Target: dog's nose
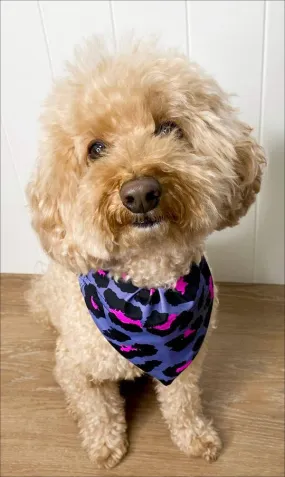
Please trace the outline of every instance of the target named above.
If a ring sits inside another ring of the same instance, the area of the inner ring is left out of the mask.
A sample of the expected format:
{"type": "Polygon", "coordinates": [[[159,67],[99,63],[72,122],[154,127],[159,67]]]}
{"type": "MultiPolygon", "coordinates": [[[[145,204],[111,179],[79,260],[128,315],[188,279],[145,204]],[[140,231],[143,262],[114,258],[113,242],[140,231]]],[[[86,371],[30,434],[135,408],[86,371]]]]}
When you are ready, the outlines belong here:
{"type": "Polygon", "coordinates": [[[145,213],[150,211],[157,207],[159,203],[160,198],[161,194],[161,187],[158,181],[151,177],[144,177],[136,179],[124,183],[120,191],[120,195],[123,205],[132,212],[136,214],[141,213],[145,213]]]}

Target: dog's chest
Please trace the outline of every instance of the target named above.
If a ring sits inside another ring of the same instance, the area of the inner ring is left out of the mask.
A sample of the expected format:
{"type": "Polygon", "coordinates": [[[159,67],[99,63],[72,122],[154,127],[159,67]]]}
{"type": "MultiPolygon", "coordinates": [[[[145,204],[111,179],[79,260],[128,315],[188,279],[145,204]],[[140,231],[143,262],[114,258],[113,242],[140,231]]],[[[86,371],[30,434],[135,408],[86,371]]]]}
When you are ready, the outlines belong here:
{"type": "Polygon", "coordinates": [[[74,353],[74,358],[78,363],[86,375],[91,375],[93,379],[100,381],[109,379],[114,380],[131,380],[142,375],[143,371],[138,368],[118,353],[105,338],[91,320],[85,305],[82,305],[82,317],[85,322],[81,322],[76,334],[71,334],[68,345],[70,353],[74,353]]]}

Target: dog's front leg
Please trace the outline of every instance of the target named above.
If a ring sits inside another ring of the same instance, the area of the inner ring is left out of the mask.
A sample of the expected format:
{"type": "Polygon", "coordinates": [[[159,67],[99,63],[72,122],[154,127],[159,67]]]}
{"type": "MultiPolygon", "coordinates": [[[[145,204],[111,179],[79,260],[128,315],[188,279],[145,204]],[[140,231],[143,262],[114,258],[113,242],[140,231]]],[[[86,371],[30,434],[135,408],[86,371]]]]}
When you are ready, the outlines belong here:
{"type": "Polygon", "coordinates": [[[161,410],[170,430],[173,442],[185,453],[192,456],[201,456],[208,461],[213,461],[217,459],[222,446],[219,438],[210,421],[205,418],[202,411],[199,388],[197,383],[198,379],[196,374],[192,374],[188,367],[179,377],[177,377],[171,385],[165,386],[160,383],[156,383],[156,388],[161,410]]]}
{"type": "Polygon", "coordinates": [[[83,445],[92,461],[99,467],[111,468],[118,464],[127,450],[126,423],[124,409],[124,401],[120,395],[118,383],[109,381],[98,383],[91,381],[89,377],[83,373],[79,365],[74,362],[63,342],[59,338],[57,343],[55,377],[58,383],[64,391],[70,410],[77,421],[79,426],[83,445]]]}

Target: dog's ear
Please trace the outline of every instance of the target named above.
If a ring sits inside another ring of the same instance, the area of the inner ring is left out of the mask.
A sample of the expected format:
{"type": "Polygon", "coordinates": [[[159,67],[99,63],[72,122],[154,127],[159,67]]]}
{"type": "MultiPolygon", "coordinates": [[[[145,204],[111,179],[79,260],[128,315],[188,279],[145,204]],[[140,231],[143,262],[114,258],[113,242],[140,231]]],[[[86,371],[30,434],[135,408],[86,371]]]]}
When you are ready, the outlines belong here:
{"type": "Polygon", "coordinates": [[[238,122],[238,128],[240,132],[234,146],[235,154],[233,160],[233,166],[236,178],[233,185],[233,192],[226,203],[224,203],[221,213],[222,217],[217,226],[217,230],[221,230],[227,227],[233,227],[239,223],[239,219],[246,214],[250,206],[254,203],[256,196],[260,189],[263,168],[266,163],[263,149],[258,144],[251,134],[252,129],[244,123],[238,122]]]}
{"type": "Polygon", "coordinates": [[[42,245],[47,254],[57,261],[68,266],[69,268],[76,269],[79,261],[83,261],[81,257],[72,241],[68,235],[65,224],[68,224],[71,218],[70,209],[77,192],[79,171],[74,149],[63,142],[57,133],[53,132],[52,136],[48,138],[41,144],[39,161],[34,176],[26,189],[32,217],[32,224],[40,239],[42,245]]]}
{"type": "Polygon", "coordinates": [[[245,215],[250,207],[254,202],[260,187],[263,168],[266,163],[263,149],[258,144],[252,135],[252,128],[238,119],[236,115],[237,111],[230,103],[230,97],[219,86],[214,80],[209,77],[196,65],[191,71],[191,81],[188,80],[187,109],[185,115],[188,119],[186,129],[194,151],[200,156],[212,158],[214,162],[213,175],[218,168],[220,177],[224,180],[217,187],[222,189],[216,193],[223,199],[218,207],[220,216],[217,221],[216,230],[221,230],[227,227],[233,227],[239,223],[239,219],[245,215]],[[223,190],[223,182],[229,186],[223,190]]]}

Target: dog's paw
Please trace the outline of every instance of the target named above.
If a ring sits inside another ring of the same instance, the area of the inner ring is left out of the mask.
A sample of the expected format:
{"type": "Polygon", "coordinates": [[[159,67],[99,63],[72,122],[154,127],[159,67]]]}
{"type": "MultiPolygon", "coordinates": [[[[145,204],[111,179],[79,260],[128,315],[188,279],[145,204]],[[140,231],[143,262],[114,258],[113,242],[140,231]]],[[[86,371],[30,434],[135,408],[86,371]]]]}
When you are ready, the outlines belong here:
{"type": "Polygon", "coordinates": [[[172,438],[175,443],[180,449],[181,451],[190,456],[197,457],[203,457],[206,461],[211,462],[216,461],[220,454],[222,447],[222,443],[217,433],[214,429],[210,423],[198,434],[193,434],[193,429],[189,428],[185,428],[178,430],[174,433],[172,433],[172,438]]]}
{"type": "Polygon", "coordinates": [[[200,436],[195,437],[192,441],[189,450],[190,455],[199,457],[203,457],[207,462],[213,462],[217,460],[220,454],[222,448],[222,444],[220,439],[215,430],[211,430],[213,431],[209,433],[207,432],[200,436]]]}
{"type": "Polygon", "coordinates": [[[100,446],[96,445],[92,445],[87,449],[88,455],[92,463],[93,463],[99,468],[111,469],[117,465],[122,459],[126,453],[128,448],[128,443],[126,435],[119,440],[121,441],[116,440],[113,444],[111,441],[110,436],[105,442],[102,442],[100,446]]]}

